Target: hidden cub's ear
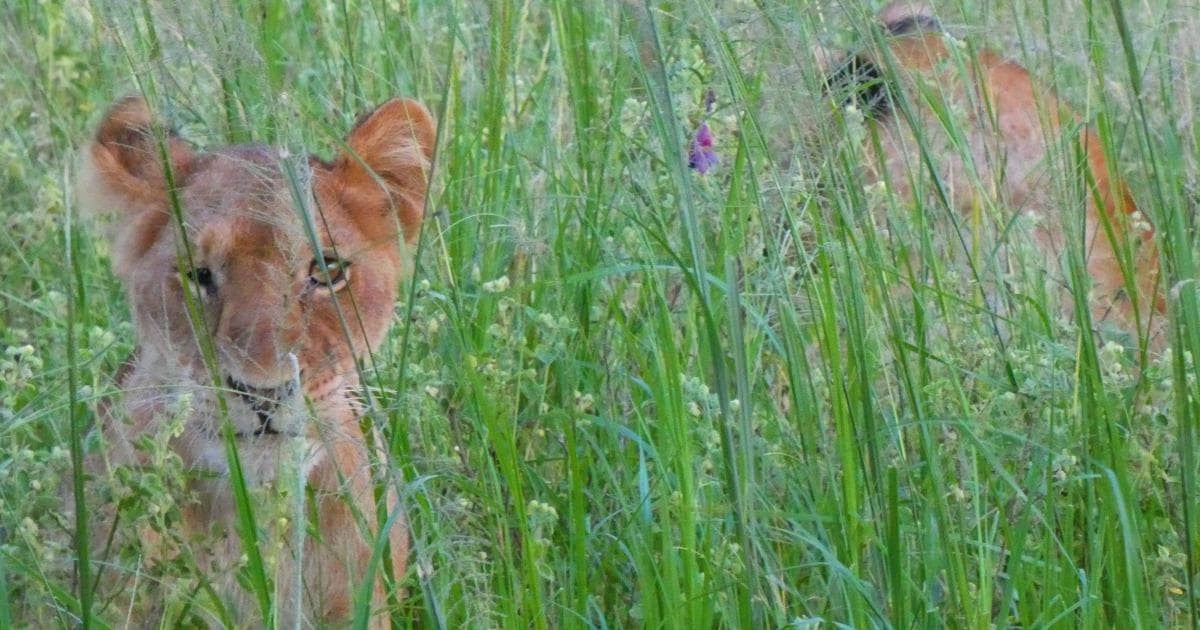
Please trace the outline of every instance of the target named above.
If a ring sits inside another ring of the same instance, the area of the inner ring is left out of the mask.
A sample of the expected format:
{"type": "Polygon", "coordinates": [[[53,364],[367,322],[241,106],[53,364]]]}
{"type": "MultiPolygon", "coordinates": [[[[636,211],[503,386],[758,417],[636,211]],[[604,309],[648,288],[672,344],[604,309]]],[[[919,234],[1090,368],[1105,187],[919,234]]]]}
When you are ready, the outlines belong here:
{"type": "Polygon", "coordinates": [[[346,139],[347,150],[334,162],[332,169],[334,176],[340,179],[343,188],[354,200],[354,212],[395,212],[402,228],[406,242],[412,243],[419,233],[428,186],[427,177],[436,139],[436,126],[432,117],[423,105],[411,99],[395,98],[361,117],[346,139]]]}
{"type": "Polygon", "coordinates": [[[179,186],[186,179],[195,159],[195,154],[189,145],[156,120],[144,100],[138,97],[127,97],[114,104],[107,112],[80,157],[75,184],[76,199],[82,213],[100,227],[110,240],[114,269],[120,277],[153,244],[158,232],[170,216],[167,168],[175,185],[179,186]]]}

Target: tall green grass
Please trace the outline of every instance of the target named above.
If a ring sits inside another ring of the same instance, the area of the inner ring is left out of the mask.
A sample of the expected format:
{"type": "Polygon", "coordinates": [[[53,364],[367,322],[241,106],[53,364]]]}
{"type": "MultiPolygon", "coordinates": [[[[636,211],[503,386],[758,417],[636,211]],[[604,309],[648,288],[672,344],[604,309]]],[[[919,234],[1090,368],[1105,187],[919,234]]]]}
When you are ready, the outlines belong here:
{"type": "MultiPolygon", "coordinates": [[[[992,626],[1187,627],[1200,623],[1196,356],[1200,356],[1200,309],[1195,286],[1200,21],[1184,2],[1084,2],[1081,9],[1024,1],[938,3],[944,20],[961,39],[964,72],[976,46],[998,50],[1027,66],[1095,127],[1159,236],[1172,350],[1145,363],[1141,341],[1071,324],[1040,258],[1008,226],[1013,210],[983,196],[974,214],[951,209],[919,163],[911,174],[920,202],[910,205],[861,178],[871,126],[823,99],[812,45],[853,48],[872,45],[872,3],[494,3],[375,0],[166,3],[13,2],[1,9],[0,187],[5,193],[0,248],[0,627],[123,626],[122,608],[79,585],[138,570],[139,584],[175,584],[163,624],[202,612],[230,620],[229,603],[186,558],[166,568],[86,564],[88,521],[66,518],[58,486],[78,474],[87,427],[135,339],[122,291],[107,268],[107,246],[81,225],[69,193],[73,158],[103,109],[118,96],[142,91],[201,147],[257,140],[332,154],[357,114],[398,93],[422,99],[441,121],[428,216],[390,339],[363,367],[371,423],[382,429],[412,532],[413,555],[393,617],[398,625],[432,627],[992,626]],[[710,89],[717,95],[711,125],[722,162],[705,176],[687,168],[687,151],[710,89]]],[[[275,606],[270,565],[273,515],[246,501],[243,537],[253,571],[247,590],[267,615],[275,606]]],[[[1079,201],[1087,191],[1070,170],[1078,157],[1065,147],[1045,168],[1055,193],[1079,201]]],[[[134,483],[132,505],[148,507],[141,521],[168,527],[173,517],[147,511],[172,486],[167,473],[134,483]]],[[[1087,315],[1081,250],[1069,250],[1064,263],[1076,314],[1087,315]]],[[[939,111],[950,138],[964,133],[960,116],[939,111]]]]}

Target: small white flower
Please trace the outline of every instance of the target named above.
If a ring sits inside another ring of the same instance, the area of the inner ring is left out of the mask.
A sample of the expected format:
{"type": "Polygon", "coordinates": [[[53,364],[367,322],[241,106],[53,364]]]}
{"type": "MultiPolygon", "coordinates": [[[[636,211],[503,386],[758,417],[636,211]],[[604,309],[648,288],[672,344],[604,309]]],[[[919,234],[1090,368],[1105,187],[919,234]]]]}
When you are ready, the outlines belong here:
{"type": "Polygon", "coordinates": [[[482,291],[489,293],[500,293],[506,291],[510,285],[510,279],[506,276],[501,276],[501,277],[482,283],[482,291]]]}

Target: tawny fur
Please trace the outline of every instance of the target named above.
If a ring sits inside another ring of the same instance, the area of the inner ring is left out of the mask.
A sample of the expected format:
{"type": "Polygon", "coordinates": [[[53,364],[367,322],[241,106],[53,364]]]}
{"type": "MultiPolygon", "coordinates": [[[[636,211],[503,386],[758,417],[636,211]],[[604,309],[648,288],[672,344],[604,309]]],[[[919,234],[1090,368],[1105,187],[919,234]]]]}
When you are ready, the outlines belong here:
{"type": "MultiPolygon", "coordinates": [[[[1084,213],[1083,256],[1093,286],[1089,302],[1092,325],[1109,321],[1158,349],[1162,344],[1163,301],[1153,232],[1109,162],[1098,136],[1054,93],[1037,85],[1024,68],[989,51],[972,52],[965,47],[951,51],[931,9],[924,3],[901,1],[886,5],[878,18],[890,35],[882,49],[874,48],[853,57],[855,74],[868,64],[890,86],[892,101],[889,112],[877,118],[878,148],[868,141],[866,172],[870,179],[883,182],[903,199],[914,200],[914,183],[930,192],[928,169],[931,163],[953,204],[965,217],[990,202],[1037,218],[1033,236],[1044,256],[1047,271],[1063,285],[1067,240],[1074,233],[1065,227],[1079,215],[1062,200],[1081,197],[1060,194],[1050,173],[1065,168],[1078,175],[1084,213]],[[966,146],[956,144],[937,110],[955,112],[966,146]],[[1128,280],[1118,261],[1121,252],[1129,254],[1128,280]],[[923,152],[913,128],[919,129],[926,145],[923,152]],[[896,98],[903,99],[909,109],[899,106],[896,98]]],[[[821,49],[819,58],[831,68],[840,62],[821,49]]],[[[1064,290],[1062,312],[1071,313],[1071,300],[1064,290]]]]}
{"type": "MultiPolygon", "coordinates": [[[[435,137],[433,120],[423,106],[407,99],[392,100],[362,118],[345,140],[349,150],[328,163],[313,157],[293,165],[311,197],[298,207],[279,152],[264,146],[236,146],[200,152],[162,126],[141,99],[128,98],[112,106],[82,156],[77,184],[78,200],[110,240],[114,270],[125,285],[138,336],[138,349],[119,377],[120,402],[103,406],[98,426],[106,449],[87,460],[93,474],[103,475],[116,466],[150,464],[134,445],[144,436],[160,434],[167,419],[182,406],[190,411],[170,446],[196,477],[188,484],[194,503],[178,496],[189,536],[224,530],[224,542],[195,552],[197,561],[234,604],[239,626],[262,625],[254,600],[232,579],[241,549],[223,445],[220,399],[224,398],[245,476],[253,493],[270,492],[279,472],[291,464],[307,483],[318,534],[306,538],[303,549],[286,549],[276,573],[280,623],[311,625],[346,622],[379,533],[374,483],[389,484],[388,511],[395,511],[398,499],[382,453],[371,454],[360,425],[359,378],[355,363],[382,342],[390,326],[400,278],[407,270],[406,251],[419,232],[426,192],[426,175],[435,137]],[[220,388],[203,360],[201,334],[212,340],[220,388]],[[318,260],[342,261],[344,275],[336,285],[318,268],[318,260]],[[193,285],[200,322],[189,317],[185,292],[193,285]],[[321,245],[314,252],[301,217],[311,218],[321,245]],[[185,229],[174,219],[172,198],[178,201],[185,229]],[[194,273],[206,269],[211,282],[201,287],[194,273]],[[301,594],[290,586],[301,581],[301,594]]],[[[402,518],[388,532],[394,573],[403,576],[408,555],[407,531],[402,518]]],[[[387,601],[380,566],[372,609],[379,611],[387,601]]],[[[107,532],[103,518],[112,511],[100,505],[94,530],[107,532]]],[[[375,614],[372,626],[387,626],[387,615],[375,614]]]]}

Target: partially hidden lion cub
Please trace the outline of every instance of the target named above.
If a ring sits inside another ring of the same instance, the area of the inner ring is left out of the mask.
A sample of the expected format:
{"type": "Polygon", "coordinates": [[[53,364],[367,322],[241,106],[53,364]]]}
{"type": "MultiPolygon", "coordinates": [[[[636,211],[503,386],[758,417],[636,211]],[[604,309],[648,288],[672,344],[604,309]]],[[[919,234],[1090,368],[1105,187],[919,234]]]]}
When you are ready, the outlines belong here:
{"type": "MultiPolygon", "coordinates": [[[[972,51],[946,35],[929,5],[901,0],[887,5],[878,16],[887,36],[881,44],[851,55],[816,51],[825,71],[827,89],[845,105],[857,108],[876,130],[864,144],[867,180],[883,183],[903,200],[921,196],[935,199],[934,172],[948,202],[963,217],[962,224],[990,198],[1000,207],[1034,217],[1033,238],[1045,258],[1047,273],[1065,287],[1068,238],[1080,238],[1083,264],[1093,286],[1088,305],[1093,326],[1110,321],[1135,338],[1148,339],[1150,348],[1161,348],[1164,302],[1159,284],[1159,266],[1152,228],[1110,166],[1099,136],[1049,90],[1038,86],[1023,67],[990,51],[972,51]],[[1074,196],[1055,189],[1054,169],[1077,176],[1074,196]]],[[[1071,313],[1071,302],[1064,289],[1063,313],[1071,313]]]]}
{"type": "MultiPolygon", "coordinates": [[[[366,576],[374,546],[381,547],[375,480],[388,478],[372,462],[381,462],[377,436],[362,433],[357,361],[381,343],[390,326],[407,248],[419,233],[436,130],[430,114],[417,101],[394,99],[362,117],[346,138],[344,152],[331,162],[311,157],[286,170],[279,150],[254,144],[199,151],[161,125],[141,98],[126,98],[109,110],[82,156],[76,191],[82,208],[106,227],[114,271],[126,288],[138,338],[137,350],[117,378],[122,400],[102,410],[98,427],[107,449],[87,461],[94,475],[122,466],[148,464],[138,442],[161,431],[172,416],[186,415],[169,445],[189,471],[188,498],[179,497],[187,532],[219,537],[211,548],[197,551],[197,565],[213,570],[212,583],[234,604],[229,612],[240,627],[264,624],[258,600],[233,577],[242,554],[224,435],[231,431],[244,478],[252,493],[270,492],[279,472],[289,465],[306,485],[308,533],[300,549],[285,548],[274,575],[275,621],[285,626],[335,623],[347,620],[366,576]]],[[[405,521],[397,517],[387,534],[395,576],[403,575],[408,549],[405,521]]],[[[376,561],[373,611],[386,603],[382,562],[376,561]]],[[[399,499],[392,488],[386,502],[391,515],[399,499]]],[[[372,625],[387,625],[387,616],[375,614],[372,625]]]]}

